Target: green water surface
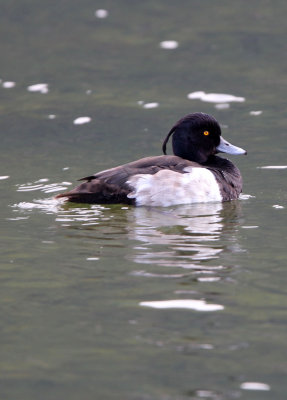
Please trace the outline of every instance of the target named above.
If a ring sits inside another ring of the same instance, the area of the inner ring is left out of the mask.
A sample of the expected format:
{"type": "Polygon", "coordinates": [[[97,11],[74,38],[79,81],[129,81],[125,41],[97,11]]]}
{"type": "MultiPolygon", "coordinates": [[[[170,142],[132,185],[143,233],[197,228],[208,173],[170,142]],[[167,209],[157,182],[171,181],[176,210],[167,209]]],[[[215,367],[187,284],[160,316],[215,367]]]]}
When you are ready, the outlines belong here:
{"type": "Polygon", "coordinates": [[[0,88],[1,167],[0,344],[0,398],[6,400],[63,399],[140,400],[257,399],[286,400],[287,387],[286,338],[287,334],[286,291],[287,250],[286,245],[286,140],[287,4],[284,0],[270,1],[199,0],[113,1],[66,0],[43,2],[34,0],[10,1],[1,3],[0,24],[1,39],[0,88]],[[77,178],[145,156],[160,154],[162,141],[172,125],[185,114],[197,111],[207,112],[219,119],[225,139],[248,150],[248,156],[232,157],[244,177],[244,193],[240,200],[229,203],[157,208],[134,208],[121,205],[105,206],[64,205],[54,200],[53,196],[76,184],[77,178]],[[187,94],[197,91],[230,94],[245,101],[223,103],[188,99],[187,94]],[[179,45],[173,49],[162,48],[160,42],[174,40],[179,45]],[[28,86],[47,83],[43,91],[29,91],[28,86]],[[73,122],[80,117],[90,117],[90,123],[77,125],[73,122]],[[108,10],[106,19],[94,16],[97,9],[108,10]],[[179,308],[171,308],[172,300],[185,300],[179,308]],[[165,302],[166,309],[155,308],[158,301],[165,302]]]}

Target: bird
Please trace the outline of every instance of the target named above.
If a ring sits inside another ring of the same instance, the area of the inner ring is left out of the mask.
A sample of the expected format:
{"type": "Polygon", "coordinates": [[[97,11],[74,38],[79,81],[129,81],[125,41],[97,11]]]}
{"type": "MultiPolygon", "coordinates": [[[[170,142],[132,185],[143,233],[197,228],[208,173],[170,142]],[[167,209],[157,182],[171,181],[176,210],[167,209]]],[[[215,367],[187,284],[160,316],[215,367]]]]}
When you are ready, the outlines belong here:
{"type": "Polygon", "coordinates": [[[175,123],[167,135],[162,145],[163,155],[147,157],[96,173],[92,175],[79,179],[82,183],[70,191],[56,195],[57,199],[64,198],[69,202],[95,204],[113,204],[118,203],[139,206],[156,206],[165,207],[183,204],[214,202],[223,202],[237,199],[242,191],[242,179],[239,169],[229,160],[216,154],[221,153],[226,153],[234,155],[247,154],[246,150],[231,144],[222,137],[220,125],[213,116],[198,111],[185,116],[175,123]],[[167,155],[166,150],[170,137],[172,137],[172,143],[173,155],[167,155]]]}

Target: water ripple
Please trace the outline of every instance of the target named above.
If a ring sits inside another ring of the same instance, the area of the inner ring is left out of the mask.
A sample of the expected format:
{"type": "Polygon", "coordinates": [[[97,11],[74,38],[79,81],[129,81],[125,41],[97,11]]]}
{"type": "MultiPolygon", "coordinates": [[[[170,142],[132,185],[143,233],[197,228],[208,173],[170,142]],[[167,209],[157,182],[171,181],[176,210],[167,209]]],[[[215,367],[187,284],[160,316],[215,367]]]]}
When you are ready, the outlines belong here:
{"type": "MultiPolygon", "coordinates": [[[[64,227],[79,226],[88,228],[98,225],[94,231],[89,230],[89,235],[103,241],[101,244],[109,248],[119,246],[126,249],[125,258],[142,267],[130,271],[131,275],[143,278],[171,278],[175,279],[187,277],[191,275],[200,283],[221,281],[221,271],[225,271],[231,267],[218,264],[218,260],[226,246],[222,241],[222,234],[224,230],[224,206],[220,203],[189,205],[170,208],[158,208],[115,206],[111,207],[102,205],[83,205],[66,203],[63,199],[48,198],[25,201],[13,205],[13,212],[23,212],[29,213],[36,210],[48,214],[55,214],[55,221],[64,227]],[[161,270],[149,270],[149,266],[159,266],[161,270]]],[[[48,194],[61,190],[65,190],[69,182],[50,183],[48,178],[42,178],[34,182],[18,185],[16,189],[20,192],[44,193],[48,194]]],[[[225,205],[229,217],[232,212],[232,219],[236,221],[237,203],[225,205]]],[[[229,246],[233,252],[235,247],[232,232],[228,232],[228,242],[233,242],[229,246]]],[[[85,229],[76,234],[81,236],[85,229]]],[[[19,216],[14,214],[13,220],[19,216]]]]}
{"type": "Polygon", "coordinates": [[[70,182],[52,183],[48,184],[49,179],[47,178],[43,178],[31,183],[29,183],[17,185],[17,191],[21,192],[36,191],[41,191],[45,193],[51,193],[66,190],[68,186],[72,184],[70,182]]]}
{"type": "Polygon", "coordinates": [[[160,266],[173,267],[177,267],[196,270],[205,268],[199,266],[198,262],[204,260],[217,259],[222,251],[222,247],[217,244],[222,230],[222,218],[220,214],[223,206],[219,203],[213,203],[215,204],[203,205],[184,206],[172,209],[164,210],[141,208],[135,208],[132,216],[136,219],[131,224],[129,231],[129,238],[144,243],[143,249],[139,248],[138,244],[135,246],[136,254],[130,255],[134,262],[142,264],[156,264],[160,266]]]}

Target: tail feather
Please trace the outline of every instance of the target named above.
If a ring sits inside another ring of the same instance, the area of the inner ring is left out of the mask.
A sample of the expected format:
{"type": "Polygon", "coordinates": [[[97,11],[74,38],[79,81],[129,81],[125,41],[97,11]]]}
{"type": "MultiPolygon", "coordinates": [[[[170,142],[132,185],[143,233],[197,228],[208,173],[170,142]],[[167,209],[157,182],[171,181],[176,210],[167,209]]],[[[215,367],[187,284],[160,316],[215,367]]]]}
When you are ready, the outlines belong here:
{"type": "Polygon", "coordinates": [[[55,197],[57,199],[62,198],[66,198],[70,202],[76,203],[97,204],[112,204],[119,203],[130,204],[134,204],[135,200],[127,197],[131,190],[127,188],[123,188],[116,185],[108,184],[99,180],[92,180],[91,182],[87,182],[83,183],[72,190],[72,191],[59,194],[55,197]]]}

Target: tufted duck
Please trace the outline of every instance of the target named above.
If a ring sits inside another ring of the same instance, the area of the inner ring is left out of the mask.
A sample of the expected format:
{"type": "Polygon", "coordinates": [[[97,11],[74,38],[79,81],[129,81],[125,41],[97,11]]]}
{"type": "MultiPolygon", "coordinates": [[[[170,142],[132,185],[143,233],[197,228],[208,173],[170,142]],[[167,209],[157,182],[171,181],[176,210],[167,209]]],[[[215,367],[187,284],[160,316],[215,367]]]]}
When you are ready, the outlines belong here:
{"type": "Polygon", "coordinates": [[[242,190],[242,179],[239,169],[229,160],[216,156],[220,152],[232,154],[246,154],[246,151],[227,142],[221,137],[221,129],[215,118],[203,113],[194,113],[186,116],[178,121],[169,132],[162,146],[164,155],[160,156],[148,157],[97,173],[81,179],[85,182],[68,192],[59,195],[55,198],[66,198],[69,202],[106,204],[119,203],[132,204],[140,206],[166,206],[216,201],[227,201],[237,199],[242,190]],[[166,155],[166,145],[172,134],[173,155],[166,155]]]}

